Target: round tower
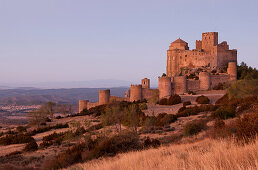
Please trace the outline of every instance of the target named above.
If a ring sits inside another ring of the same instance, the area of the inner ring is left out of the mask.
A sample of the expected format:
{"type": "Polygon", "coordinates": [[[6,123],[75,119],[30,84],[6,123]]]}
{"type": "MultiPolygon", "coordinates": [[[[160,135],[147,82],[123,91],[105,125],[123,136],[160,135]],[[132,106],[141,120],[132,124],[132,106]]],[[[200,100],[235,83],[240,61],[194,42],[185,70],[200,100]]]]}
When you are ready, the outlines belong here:
{"type": "Polygon", "coordinates": [[[99,90],[99,105],[108,104],[109,103],[110,95],[110,90],[108,89],[104,90],[99,90]]]}
{"type": "Polygon", "coordinates": [[[79,113],[83,111],[85,109],[87,109],[87,105],[89,101],[87,100],[79,100],[79,113]]]}
{"type": "Polygon", "coordinates": [[[130,94],[130,102],[141,100],[142,100],[142,85],[131,85],[130,94]]]}
{"type": "Polygon", "coordinates": [[[174,93],[177,94],[182,94],[186,92],[187,92],[187,86],[186,77],[184,76],[178,76],[174,77],[174,93]]]}
{"type": "Polygon", "coordinates": [[[230,80],[236,80],[237,78],[237,66],[236,62],[229,62],[228,65],[227,73],[230,75],[230,80]]]}
{"type": "Polygon", "coordinates": [[[160,77],[159,76],[158,81],[159,97],[160,99],[171,95],[171,77],[160,77]]]}
{"type": "Polygon", "coordinates": [[[146,88],[149,89],[150,87],[150,79],[146,78],[142,79],[142,88],[146,88]]]}
{"type": "Polygon", "coordinates": [[[199,74],[200,86],[200,90],[209,90],[211,86],[211,80],[210,73],[206,72],[200,72],[199,74]]]}

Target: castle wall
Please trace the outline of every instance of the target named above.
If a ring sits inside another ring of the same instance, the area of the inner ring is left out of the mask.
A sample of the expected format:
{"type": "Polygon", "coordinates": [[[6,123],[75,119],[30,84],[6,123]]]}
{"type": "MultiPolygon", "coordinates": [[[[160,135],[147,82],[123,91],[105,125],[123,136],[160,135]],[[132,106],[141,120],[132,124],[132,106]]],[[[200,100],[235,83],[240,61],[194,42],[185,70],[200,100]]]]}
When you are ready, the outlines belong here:
{"type": "Polygon", "coordinates": [[[110,96],[110,102],[118,102],[125,101],[129,101],[129,98],[123,97],[114,96],[110,96]]]}
{"type": "Polygon", "coordinates": [[[186,92],[187,92],[187,84],[186,77],[184,76],[178,76],[174,77],[174,84],[173,82],[174,92],[176,94],[182,94],[186,92]]]}
{"type": "Polygon", "coordinates": [[[188,91],[198,91],[200,88],[200,80],[198,80],[188,79],[187,81],[187,85],[188,91]]]}
{"type": "Polygon", "coordinates": [[[230,80],[230,75],[226,74],[222,74],[218,75],[211,75],[211,86],[212,88],[220,83],[222,83],[226,82],[230,80]]]}
{"type": "Polygon", "coordinates": [[[87,109],[91,109],[90,108],[98,106],[100,104],[97,102],[95,103],[88,103],[87,105],[87,109]]]}
{"type": "Polygon", "coordinates": [[[224,66],[228,64],[228,62],[237,62],[237,51],[235,50],[228,50],[226,49],[222,46],[217,46],[218,63],[218,67],[221,68],[225,67],[224,66]]]}
{"type": "Polygon", "coordinates": [[[155,89],[142,89],[142,99],[148,99],[152,97],[154,93],[155,89]]]}

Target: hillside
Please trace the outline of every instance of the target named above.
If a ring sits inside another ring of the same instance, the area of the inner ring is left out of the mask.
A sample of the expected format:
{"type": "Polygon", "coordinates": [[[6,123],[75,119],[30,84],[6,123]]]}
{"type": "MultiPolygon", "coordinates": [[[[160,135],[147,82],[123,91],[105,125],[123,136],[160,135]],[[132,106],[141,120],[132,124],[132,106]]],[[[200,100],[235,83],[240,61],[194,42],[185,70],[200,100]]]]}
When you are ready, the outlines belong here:
{"type": "Polygon", "coordinates": [[[258,168],[258,139],[253,143],[243,146],[235,144],[234,141],[205,139],[194,143],[180,144],[176,144],[168,146],[164,146],[157,149],[152,149],[141,151],[120,154],[112,158],[107,158],[98,160],[94,160],[83,164],[79,164],[69,168],[70,169],[104,170],[121,170],[119,169],[128,170],[134,169],[141,170],[147,169],[150,170],[168,170],[166,169],[180,170],[185,169],[190,170],[194,170],[198,169],[203,170],[212,170],[216,169],[225,170],[236,170],[245,169],[254,170],[258,168]]]}

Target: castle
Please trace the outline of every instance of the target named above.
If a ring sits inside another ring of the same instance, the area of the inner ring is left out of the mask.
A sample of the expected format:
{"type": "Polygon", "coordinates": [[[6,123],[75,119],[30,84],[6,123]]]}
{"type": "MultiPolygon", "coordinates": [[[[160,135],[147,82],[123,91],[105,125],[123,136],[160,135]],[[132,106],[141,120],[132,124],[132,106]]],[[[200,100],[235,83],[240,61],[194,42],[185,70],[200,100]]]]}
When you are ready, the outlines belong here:
{"type": "MultiPolygon", "coordinates": [[[[196,40],[196,49],[189,50],[188,43],[179,38],[175,41],[171,43],[167,52],[167,61],[166,74],[164,74],[158,78],[158,87],[159,99],[165,98],[173,94],[177,94],[181,95],[189,91],[209,90],[220,83],[235,80],[237,79],[237,50],[235,49],[230,50],[226,40],[218,44],[218,32],[208,32],[206,33],[202,33],[202,40],[196,40]]],[[[125,97],[110,96],[110,90],[99,90],[99,102],[95,103],[91,103],[87,100],[79,100],[79,112],[86,108],[88,109],[100,105],[107,104],[114,101],[132,101],[130,102],[151,98],[157,89],[150,89],[150,79],[145,78],[141,80],[141,84],[135,85],[131,85],[130,89],[125,93],[125,97]]]]}
{"type": "Polygon", "coordinates": [[[167,74],[169,77],[183,75],[190,69],[195,69],[201,67],[206,67],[210,69],[215,69],[222,68],[230,62],[237,62],[237,49],[229,50],[229,46],[225,40],[218,45],[218,32],[209,32],[207,33],[202,33],[202,40],[196,40],[196,49],[189,50],[188,43],[180,39],[180,38],[173,42],[172,42],[167,51],[167,74]]]}

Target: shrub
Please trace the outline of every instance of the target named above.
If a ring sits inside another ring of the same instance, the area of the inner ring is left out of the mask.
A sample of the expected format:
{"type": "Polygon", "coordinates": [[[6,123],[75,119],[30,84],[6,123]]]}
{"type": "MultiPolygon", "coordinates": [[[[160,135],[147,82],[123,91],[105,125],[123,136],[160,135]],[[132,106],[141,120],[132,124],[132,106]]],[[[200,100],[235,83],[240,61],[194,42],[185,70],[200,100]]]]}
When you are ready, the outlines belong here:
{"type": "Polygon", "coordinates": [[[228,94],[226,94],[224,95],[215,102],[216,105],[223,105],[228,104],[229,101],[228,94]]]}
{"type": "Polygon", "coordinates": [[[28,129],[24,126],[18,126],[16,129],[19,133],[24,132],[28,131],[26,130],[28,129]]]}
{"type": "Polygon", "coordinates": [[[147,110],[148,108],[146,103],[140,103],[139,106],[140,109],[143,110],[147,110]]]}
{"type": "Polygon", "coordinates": [[[205,105],[200,105],[199,107],[201,112],[212,111],[213,111],[217,110],[218,106],[210,104],[203,104],[205,105]]]}
{"type": "Polygon", "coordinates": [[[183,131],[184,135],[187,136],[191,136],[197,134],[202,131],[205,127],[206,126],[206,122],[202,120],[198,120],[200,121],[195,121],[189,122],[184,126],[183,131]]]}
{"type": "Polygon", "coordinates": [[[161,98],[158,104],[163,105],[167,105],[167,99],[166,98],[162,98],[162,100],[161,98]]]}
{"type": "Polygon", "coordinates": [[[181,103],[181,97],[179,95],[175,94],[176,95],[171,95],[168,99],[164,98],[162,98],[159,102],[160,105],[173,105],[181,103]]]}
{"type": "Polygon", "coordinates": [[[218,83],[217,85],[213,87],[213,90],[224,90],[224,84],[222,83],[218,83]]]}
{"type": "Polygon", "coordinates": [[[191,102],[190,101],[187,101],[183,102],[183,105],[184,107],[188,105],[191,105],[191,102]]]}
{"type": "Polygon", "coordinates": [[[181,103],[181,97],[179,95],[175,94],[173,95],[171,95],[168,100],[167,103],[167,105],[173,105],[181,103]]]}
{"type": "Polygon", "coordinates": [[[143,143],[144,148],[148,148],[152,147],[156,148],[160,146],[160,141],[157,139],[150,139],[148,136],[147,139],[144,140],[144,145],[143,143]]]}
{"type": "Polygon", "coordinates": [[[38,146],[35,140],[33,140],[28,143],[26,145],[24,149],[24,151],[34,151],[38,149],[38,146]]]}
{"type": "Polygon", "coordinates": [[[51,120],[48,116],[45,120],[45,122],[51,122],[51,120]]]}
{"type": "Polygon", "coordinates": [[[219,107],[216,111],[213,112],[211,116],[214,118],[226,119],[230,118],[234,118],[236,115],[236,108],[233,106],[223,106],[219,107]]]}
{"type": "Polygon", "coordinates": [[[52,129],[58,129],[67,128],[70,126],[66,123],[64,124],[57,124],[54,126],[45,127],[41,128],[34,129],[33,131],[26,133],[31,136],[32,136],[36,134],[41,133],[48,131],[52,129]]]}
{"type": "Polygon", "coordinates": [[[13,135],[6,135],[5,137],[1,137],[0,140],[0,145],[4,145],[17,144],[27,143],[32,141],[35,139],[30,136],[26,134],[15,134],[13,135]]]}
{"type": "Polygon", "coordinates": [[[257,103],[257,96],[250,96],[242,99],[241,100],[238,105],[239,106],[237,110],[238,113],[240,113],[246,110],[250,109],[253,104],[257,103]]]}
{"type": "Polygon", "coordinates": [[[57,119],[61,119],[62,117],[60,115],[55,118],[57,119]]]}
{"type": "Polygon", "coordinates": [[[195,107],[181,108],[180,108],[177,114],[177,117],[187,117],[192,115],[196,115],[201,112],[200,108],[197,106],[193,106],[195,107]]]}
{"type": "Polygon", "coordinates": [[[119,134],[109,138],[105,137],[100,137],[93,141],[91,138],[88,138],[86,142],[79,144],[76,145],[61,153],[51,160],[47,160],[43,165],[43,169],[59,169],[67,167],[75,163],[95,159],[103,156],[107,156],[114,155],[121,152],[126,152],[132,150],[136,150],[141,148],[141,144],[139,142],[139,138],[135,133],[127,132],[123,132],[119,134]]]}
{"type": "Polygon", "coordinates": [[[179,107],[178,113],[180,113],[184,111],[185,109],[186,111],[186,107],[184,106],[180,108],[179,107]]]}
{"type": "Polygon", "coordinates": [[[247,143],[254,140],[256,138],[258,131],[258,114],[256,113],[250,113],[252,114],[247,114],[242,117],[237,119],[234,124],[235,126],[236,132],[236,136],[238,140],[243,142],[247,143]]]}
{"type": "Polygon", "coordinates": [[[216,139],[219,138],[224,138],[230,136],[231,133],[230,132],[228,128],[223,120],[219,118],[216,118],[214,124],[213,128],[210,131],[209,136],[216,139]]]}
{"type": "Polygon", "coordinates": [[[239,99],[252,96],[258,96],[258,79],[253,79],[255,80],[239,80],[235,82],[231,83],[230,87],[229,87],[227,92],[228,94],[229,99],[230,99],[234,98],[239,99]]]}
{"type": "Polygon", "coordinates": [[[170,124],[171,123],[175,122],[177,120],[177,116],[171,114],[163,113],[159,113],[157,117],[155,123],[156,126],[160,126],[163,127],[170,124]]]}
{"type": "Polygon", "coordinates": [[[191,95],[196,95],[196,93],[192,91],[188,91],[188,94],[191,95]]]}
{"type": "Polygon", "coordinates": [[[46,126],[46,124],[47,123],[43,122],[39,124],[42,126],[46,126]]]}
{"type": "Polygon", "coordinates": [[[196,99],[196,102],[199,104],[209,104],[210,102],[209,98],[205,96],[201,95],[202,96],[198,96],[196,99]]]}

